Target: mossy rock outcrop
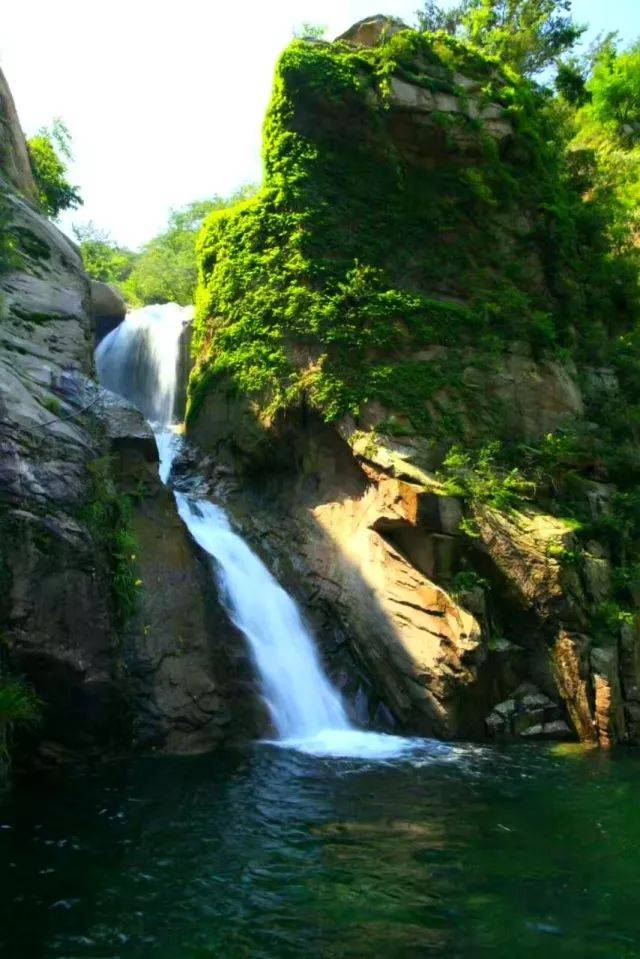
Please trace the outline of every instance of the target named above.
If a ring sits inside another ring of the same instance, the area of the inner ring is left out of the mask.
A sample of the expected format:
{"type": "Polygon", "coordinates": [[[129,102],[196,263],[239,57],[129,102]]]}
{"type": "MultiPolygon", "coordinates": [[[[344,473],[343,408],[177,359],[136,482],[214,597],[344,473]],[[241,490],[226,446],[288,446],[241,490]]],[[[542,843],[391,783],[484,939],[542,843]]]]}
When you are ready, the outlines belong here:
{"type": "MultiPolygon", "coordinates": [[[[380,535],[389,548],[386,577],[396,558],[478,616],[478,652],[455,661],[434,651],[430,669],[418,669],[412,679],[434,699],[420,714],[394,706],[401,723],[456,736],[477,728],[491,708],[530,679],[551,702],[565,701],[565,720],[580,736],[606,742],[638,736],[634,681],[622,676],[633,660],[635,566],[640,533],[630,518],[640,478],[640,448],[634,424],[640,405],[637,275],[631,262],[611,249],[606,214],[589,195],[575,162],[567,156],[548,96],[533,84],[447,35],[421,33],[372,17],[331,43],[296,39],[279,59],[264,129],[264,184],[253,199],[207,218],[198,240],[199,276],[187,414],[187,433],[224,467],[226,488],[259,498],[262,530],[283,519],[291,542],[303,522],[305,547],[289,542],[302,576],[325,577],[328,553],[352,571],[340,584],[342,607],[365,592],[369,570],[353,557],[350,543],[380,535]],[[500,475],[526,477],[529,502],[515,503],[479,482],[457,490],[464,517],[458,529],[444,533],[436,524],[399,523],[391,535],[366,525],[368,485],[380,493],[392,477],[433,496],[452,493],[445,466],[455,445],[472,461],[486,443],[501,449],[500,475]],[[581,719],[572,704],[570,686],[558,672],[557,645],[565,634],[586,637],[577,669],[584,694],[581,719]],[[321,446],[327,428],[344,451],[323,461],[331,481],[307,453],[314,430],[321,446]],[[354,494],[351,469],[357,463],[364,487],[354,494]],[[247,491],[250,486],[273,491],[273,502],[247,491]],[[485,584],[456,592],[456,582],[485,584]],[[611,645],[617,655],[590,654],[611,645]]],[[[362,619],[337,612],[347,645],[380,694],[388,668],[386,703],[393,710],[393,667],[362,619]]]]}
{"type": "Polygon", "coordinates": [[[572,184],[544,97],[529,83],[446,36],[401,29],[373,48],[344,41],[328,43],[294,41],[279,61],[264,133],[265,184],[258,195],[230,211],[216,212],[207,219],[199,240],[200,279],[194,340],[196,365],[191,382],[188,420],[192,429],[210,389],[252,395],[264,420],[304,399],[331,422],[348,415],[365,419],[374,404],[382,422],[392,416],[401,431],[450,440],[454,437],[543,434],[580,409],[569,355],[605,340],[612,325],[628,326],[632,304],[625,299],[624,266],[608,257],[595,212],[572,184]],[[547,382],[554,398],[538,425],[509,416],[513,392],[509,379],[547,382]],[[526,354],[519,362],[513,355],[514,343],[526,354]]]}

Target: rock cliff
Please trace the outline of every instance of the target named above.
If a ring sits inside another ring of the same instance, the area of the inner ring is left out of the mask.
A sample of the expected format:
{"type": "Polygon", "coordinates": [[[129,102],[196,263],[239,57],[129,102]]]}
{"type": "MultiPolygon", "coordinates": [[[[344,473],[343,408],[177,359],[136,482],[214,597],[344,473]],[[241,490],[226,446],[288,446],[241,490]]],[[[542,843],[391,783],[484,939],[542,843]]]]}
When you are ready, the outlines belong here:
{"type": "Polygon", "coordinates": [[[209,477],[249,536],[300,598],[319,631],[329,666],[360,713],[381,723],[444,736],[514,736],[638,741],[636,562],[639,531],[631,518],[640,463],[632,410],[638,409],[635,276],[607,247],[606,225],[554,135],[553,119],[536,87],[445,35],[418,33],[380,17],[359,23],[335,43],[297,40],[281,55],[264,130],[265,185],[255,198],[207,219],[199,240],[200,275],[187,418],[190,439],[210,454],[209,477]]]}
{"type": "Polygon", "coordinates": [[[156,444],[144,420],[132,407],[98,387],[92,379],[94,340],[105,317],[117,321],[124,313],[123,304],[101,284],[90,284],[76,247],[37,208],[25,142],[6,81],[0,76],[0,551],[0,684],[5,673],[25,677],[43,702],[43,721],[35,739],[74,751],[122,749],[135,745],[175,752],[201,750],[240,733],[235,717],[245,715],[244,734],[253,729],[249,703],[254,699],[242,646],[218,607],[207,567],[191,546],[169,495],[158,482],[156,444]],[[229,703],[239,704],[231,716],[229,703]]]}

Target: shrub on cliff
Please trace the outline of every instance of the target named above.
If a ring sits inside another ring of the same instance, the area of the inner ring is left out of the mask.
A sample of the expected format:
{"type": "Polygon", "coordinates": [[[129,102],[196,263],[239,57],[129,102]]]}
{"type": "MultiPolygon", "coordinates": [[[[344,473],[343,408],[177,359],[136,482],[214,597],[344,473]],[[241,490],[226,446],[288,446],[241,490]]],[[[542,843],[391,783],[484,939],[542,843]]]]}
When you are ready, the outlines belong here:
{"type": "Polygon", "coordinates": [[[570,146],[576,163],[589,171],[591,195],[598,202],[607,206],[611,216],[612,228],[610,236],[613,246],[628,250],[637,257],[637,241],[640,230],[640,45],[636,44],[627,51],[619,51],[610,39],[598,51],[584,80],[585,97],[578,111],[571,119],[575,136],[570,146]]]}
{"type": "Polygon", "coordinates": [[[43,128],[27,143],[32,170],[38,191],[40,205],[48,216],[55,218],[64,210],[80,206],[83,202],[76,186],[71,185],[67,177],[67,162],[72,159],[69,132],[61,120],[56,118],[50,129],[43,128]]]}
{"type": "Polygon", "coordinates": [[[558,57],[572,48],[586,28],[575,23],[571,16],[571,0],[465,0],[445,10],[434,0],[428,0],[417,14],[420,28],[424,30],[445,30],[474,45],[524,75],[536,75],[554,63],[558,57]]]}

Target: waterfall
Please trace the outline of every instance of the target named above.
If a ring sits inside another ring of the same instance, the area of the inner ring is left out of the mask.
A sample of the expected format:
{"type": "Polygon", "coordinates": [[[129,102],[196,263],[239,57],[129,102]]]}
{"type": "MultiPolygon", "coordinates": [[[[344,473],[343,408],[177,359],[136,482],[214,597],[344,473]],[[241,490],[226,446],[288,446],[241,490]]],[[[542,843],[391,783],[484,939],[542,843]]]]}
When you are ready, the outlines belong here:
{"type": "Polygon", "coordinates": [[[273,722],[281,739],[313,737],[325,729],[347,729],[349,724],[337,693],[331,687],[319,664],[312,639],[293,600],[280,586],[261,561],[232,529],[223,511],[210,502],[192,500],[183,494],[175,493],[179,512],[196,542],[217,562],[221,596],[232,620],[247,638],[251,646],[273,722]]]}
{"type": "MultiPolygon", "coordinates": [[[[178,512],[194,540],[211,558],[213,572],[230,618],[247,639],[270,713],[281,744],[319,755],[381,759],[394,757],[416,747],[416,741],[352,728],[339,695],[326,677],[315,649],[314,641],[295,603],[239,535],[234,532],[223,510],[209,501],[174,491],[178,512]]],[[[96,351],[96,364],[102,384],[130,400],[153,423],[160,456],[160,476],[166,483],[181,440],[169,429],[175,412],[180,338],[192,312],[175,304],[136,309],[100,343],[96,351]]]]}
{"type": "Polygon", "coordinates": [[[103,339],[96,350],[96,368],[102,385],[131,401],[154,426],[165,426],[172,422],[176,406],[177,377],[181,338],[193,315],[193,309],[172,303],[147,307],[130,312],[124,321],[103,339]]]}

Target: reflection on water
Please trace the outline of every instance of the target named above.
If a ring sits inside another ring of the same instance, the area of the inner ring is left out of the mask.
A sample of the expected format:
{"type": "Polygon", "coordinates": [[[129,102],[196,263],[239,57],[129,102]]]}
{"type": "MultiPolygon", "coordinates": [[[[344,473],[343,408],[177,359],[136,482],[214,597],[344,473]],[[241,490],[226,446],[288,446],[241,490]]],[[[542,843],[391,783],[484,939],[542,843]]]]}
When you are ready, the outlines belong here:
{"type": "Polygon", "coordinates": [[[640,810],[640,762],[632,755],[609,757],[593,752],[517,747],[502,751],[454,746],[387,764],[329,760],[263,744],[239,753],[191,759],[141,759],[87,774],[69,773],[19,786],[0,806],[0,856],[3,889],[0,898],[0,954],[8,959],[81,959],[140,957],[159,959],[233,959],[458,957],[635,957],[640,955],[640,810]]]}

